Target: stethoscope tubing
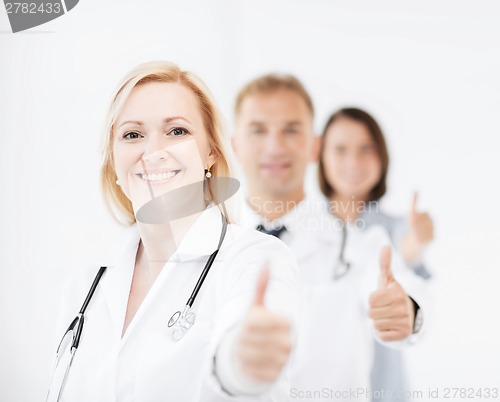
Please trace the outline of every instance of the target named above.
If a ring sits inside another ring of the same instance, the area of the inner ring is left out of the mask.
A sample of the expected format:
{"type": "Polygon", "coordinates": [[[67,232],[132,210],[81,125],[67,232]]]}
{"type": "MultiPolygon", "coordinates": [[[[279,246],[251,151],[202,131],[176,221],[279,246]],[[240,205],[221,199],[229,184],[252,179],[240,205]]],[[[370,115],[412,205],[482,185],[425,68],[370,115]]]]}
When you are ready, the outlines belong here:
{"type": "Polygon", "coordinates": [[[221,213],[222,221],[222,228],[217,249],[210,255],[200,276],[186,304],[187,306],[192,307],[195,300],[214,261],[219,251],[226,234],[227,228],[227,222],[225,216],[221,213]]]}

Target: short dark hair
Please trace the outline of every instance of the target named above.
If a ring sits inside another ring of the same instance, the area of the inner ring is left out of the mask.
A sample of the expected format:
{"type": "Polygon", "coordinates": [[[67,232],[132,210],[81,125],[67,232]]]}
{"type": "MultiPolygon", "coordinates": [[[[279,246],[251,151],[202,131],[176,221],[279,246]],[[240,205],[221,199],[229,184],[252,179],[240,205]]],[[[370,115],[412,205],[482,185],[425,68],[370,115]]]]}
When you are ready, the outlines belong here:
{"type": "Polygon", "coordinates": [[[370,192],[368,201],[377,201],[386,193],[386,180],[389,164],[389,157],[384,135],[378,123],[370,114],[363,110],[351,107],[341,109],[331,115],[328,120],[321,135],[322,141],[320,152],[318,171],[318,177],[320,189],[325,196],[329,198],[334,194],[335,190],[328,182],[326,178],[323,160],[324,152],[324,147],[327,131],[334,122],[340,119],[349,119],[361,123],[367,128],[370,135],[375,144],[377,153],[381,162],[381,176],[378,182],[370,192]]]}

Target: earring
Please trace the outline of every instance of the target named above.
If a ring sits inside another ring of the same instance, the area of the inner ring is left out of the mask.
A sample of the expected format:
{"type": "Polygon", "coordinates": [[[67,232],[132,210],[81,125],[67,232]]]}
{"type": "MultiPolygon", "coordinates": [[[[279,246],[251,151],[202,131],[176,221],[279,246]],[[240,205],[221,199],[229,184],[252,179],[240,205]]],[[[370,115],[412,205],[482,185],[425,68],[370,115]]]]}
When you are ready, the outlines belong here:
{"type": "Polygon", "coordinates": [[[116,180],[116,183],[119,187],[120,185],[119,180],[116,180]]]}
{"type": "Polygon", "coordinates": [[[210,171],[210,166],[206,169],[205,170],[205,174],[206,178],[208,178],[212,177],[212,175],[210,171]]]}

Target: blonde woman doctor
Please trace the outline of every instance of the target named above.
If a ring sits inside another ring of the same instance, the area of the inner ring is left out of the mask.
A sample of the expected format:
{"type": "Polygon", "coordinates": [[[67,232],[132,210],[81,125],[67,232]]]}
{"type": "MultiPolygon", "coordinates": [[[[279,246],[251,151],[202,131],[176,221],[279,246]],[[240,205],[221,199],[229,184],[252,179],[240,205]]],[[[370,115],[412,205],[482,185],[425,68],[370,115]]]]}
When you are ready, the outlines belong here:
{"type": "Polygon", "coordinates": [[[128,222],[124,234],[101,259],[76,276],[66,288],[61,310],[58,335],[68,334],[60,344],[47,400],[77,401],[283,401],[288,399],[287,361],[292,349],[292,335],[297,307],[296,264],[286,246],[278,239],[231,224],[223,202],[237,190],[238,183],[231,178],[217,111],[207,89],[197,77],[167,62],[150,62],[137,67],[123,79],[111,103],[106,130],[104,160],[101,171],[102,187],[111,211],[128,222]]]}

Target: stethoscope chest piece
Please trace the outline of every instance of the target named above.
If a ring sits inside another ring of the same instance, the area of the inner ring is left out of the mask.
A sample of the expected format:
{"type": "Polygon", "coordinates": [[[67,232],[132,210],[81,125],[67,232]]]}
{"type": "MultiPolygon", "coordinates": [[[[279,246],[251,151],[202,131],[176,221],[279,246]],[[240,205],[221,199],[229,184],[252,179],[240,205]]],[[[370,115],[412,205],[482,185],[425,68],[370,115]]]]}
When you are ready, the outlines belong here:
{"type": "Polygon", "coordinates": [[[180,311],[176,311],[171,317],[168,322],[168,327],[172,327],[178,320],[181,314],[181,312],[180,311]]]}
{"type": "Polygon", "coordinates": [[[345,261],[339,261],[334,271],[334,279],[336,280],[341,278],[347,274],[350,268],[350,263],[349,263],[345,261]]]}
{"type": "Polygon", "coordinates": [[[178,311],[174,313],[171,317],[168,322],[168,328],[173,327],[172,339],[177,342],[184,337],[184,336],[194,324],[196,317],[194,312],[190,312],[190,307],[186,306],[183,312],[178,311]]]}
{"type": "Polygon", "coordinates": [[[342,229],[342,238],[339,255],[337,261],[337,263],[334,269],[334,274],[333,276],[334,280],[338,280],[347,274],[351,268],[350,263],[345,260],[344,255],[345,250],[347,241],[347,231],[346,224],[343,224],[342,229]]]}

